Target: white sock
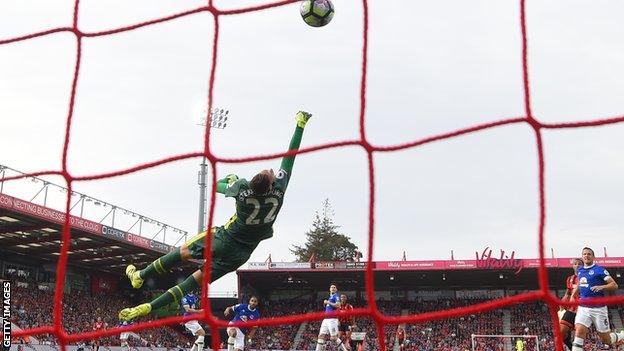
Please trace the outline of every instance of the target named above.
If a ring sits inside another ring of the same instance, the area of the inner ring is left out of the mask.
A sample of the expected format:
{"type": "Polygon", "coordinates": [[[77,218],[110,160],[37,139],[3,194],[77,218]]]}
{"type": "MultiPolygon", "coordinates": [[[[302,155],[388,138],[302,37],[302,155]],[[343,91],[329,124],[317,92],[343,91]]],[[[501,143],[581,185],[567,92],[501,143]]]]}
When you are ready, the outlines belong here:
{"type": "Polygon", "coordinates": [[[338,347],[343,351],[347,351],[347,348],[346,347],[340,338],[337,338],[335,342],[338,347]]]}
{"type": "Polygon", "coordinates": [[[227,343],[228,343],[227,347],[228,351],[232,351],[234,350],[234,346],[235,338],[230,336],[228,339],[227,343]]]}
{"type": "Polygon", "coordinates": [[[624,340],[624,331],[620,331],[619,333],[612,332],[610,333],[611,343],[612,346],[616,346],[618,342],[624,340]]]}
{"type": "Polygon", "coordinates": [[[575,337],[573,341],[573,346],[572,351],[583,351],[584,339],[577,337],[575,337]]]}
{"type": "Polygon", "coordinates": [[[198,336],[196,341],[195,343],[197,347],[197,351],[202,351],[204,344],[204,337],[205,336],[202,335],[198,336]]]}
{"type": "Polygon", "coordinates": [[[317,340],[316,351],[325,351],[325,340],[320,338],[317,340]]]}
{"type": "Polygon", "coordinates": [[[623,339],[624,341],[624,330],[621,331],[617,333],[611,333],[611,338],[612,344],[613,346],[617,346],[617,343],[622,341],[623,339]]]}

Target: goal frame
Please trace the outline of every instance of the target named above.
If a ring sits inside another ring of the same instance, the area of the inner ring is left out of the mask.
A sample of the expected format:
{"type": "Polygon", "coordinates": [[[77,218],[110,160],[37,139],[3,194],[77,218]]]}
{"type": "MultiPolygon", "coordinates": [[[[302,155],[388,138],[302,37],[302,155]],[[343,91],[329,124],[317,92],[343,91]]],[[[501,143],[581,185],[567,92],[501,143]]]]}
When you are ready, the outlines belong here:
{"type": "MultiPolygon", "coordinates": [[[[486,335],[476,334],[471,334],[471,345],[472,351],[475,351],[475,338],[516,338],[535,339],[536,351],[540,351],[539,340],[539,336],[537,335],[512,335],[496,334],[490,335],[484,334],[486,335]]],[[[513,349],[513,342],[512,344],[512,351],[513,349]]]]}

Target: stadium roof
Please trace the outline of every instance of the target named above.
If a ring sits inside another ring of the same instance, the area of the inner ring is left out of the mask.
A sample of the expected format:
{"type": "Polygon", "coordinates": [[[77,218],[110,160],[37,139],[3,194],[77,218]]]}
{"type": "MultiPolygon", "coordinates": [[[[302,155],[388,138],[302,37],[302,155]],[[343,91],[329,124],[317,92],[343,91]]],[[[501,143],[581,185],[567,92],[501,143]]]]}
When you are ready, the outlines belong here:
{"type": "MultiPolygon", "coordinates": [[[[60,248],[62,229],[65,218],[65,213],[4,194],[0,194],[0,256],[9,261],[35,263],[56,262],[60,254],[60,248]]],[[[174,247],[155,240],[127,232],[75,216],[70,216],[71,234],[71,244],[68,257],[68,264],[83,268],[117,274],[121,274],[122,270],[129,262],[140,265],[149,263],[174,247]]],[[[184,268],[191,269],[191,264],[184,268]]]]}

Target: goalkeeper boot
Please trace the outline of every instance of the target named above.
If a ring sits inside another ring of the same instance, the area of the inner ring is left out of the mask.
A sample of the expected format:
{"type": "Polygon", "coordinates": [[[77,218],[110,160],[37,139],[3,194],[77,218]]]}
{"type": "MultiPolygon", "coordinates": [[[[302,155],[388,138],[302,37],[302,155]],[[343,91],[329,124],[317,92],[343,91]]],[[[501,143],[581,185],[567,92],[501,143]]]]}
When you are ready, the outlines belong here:
{"type": "Polygon", "coordinates": [[[144,316],[150,313],[152,308],[150,303],[145,303],[135,307],[129,308],[124,309],[119,312],[119,320],[124,321],[130,321],[139,317],[144,316]]]}
{"type": "Polygon", "coordinates": [[[309,113],[304,111],[300,111],[296,114],[296,118],[297,126],[301,128],[305,128],[305,126],[310,118],[312,117],[312,114],[309,113]]]}
{"type": "Polygon", "coordinates": [[[125,272],[130,281],[133,288],[138,289],[142,286],[144,280],[140,277],[139,271],[137,271],[135,266],[133,265],[128,265],[125,272]]]}

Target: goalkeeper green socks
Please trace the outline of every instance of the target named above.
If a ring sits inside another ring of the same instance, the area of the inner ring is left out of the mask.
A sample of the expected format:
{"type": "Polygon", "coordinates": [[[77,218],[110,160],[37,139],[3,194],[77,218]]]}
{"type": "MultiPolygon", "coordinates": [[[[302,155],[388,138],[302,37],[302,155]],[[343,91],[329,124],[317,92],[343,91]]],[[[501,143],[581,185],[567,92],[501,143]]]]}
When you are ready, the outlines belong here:
{"type": "Polygon", "coordinates": [[[180,250],[181,249],[177,248],[175,250],[161,257],[154,261],[144,269],[139,272],[141,278],[146,279],[156,274],[163,274],[169,271],[173,266],[182,261],[180,250]]]}
{"type": "Polygon", "coordinates": [[[191,274],[186,280],[179,284],[169,289],[164,293],[151,302],[152,311],[167,305],[175,301],[178,301],[189,292],[199,288],[199,284],[191,274]]]}

